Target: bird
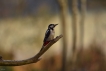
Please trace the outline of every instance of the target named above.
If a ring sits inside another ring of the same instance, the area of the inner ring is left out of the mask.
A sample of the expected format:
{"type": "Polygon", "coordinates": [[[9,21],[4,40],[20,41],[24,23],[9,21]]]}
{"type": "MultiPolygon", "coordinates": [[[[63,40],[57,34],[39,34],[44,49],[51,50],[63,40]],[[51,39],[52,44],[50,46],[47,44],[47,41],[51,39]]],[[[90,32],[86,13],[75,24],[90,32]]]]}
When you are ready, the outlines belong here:
{"type": "Polygon", "coordinates": [[[47,31],[46,29],[45,37],[44,38],[42,47],[40,51],[42,51],[42,50],[44,47],[45,46],[52,40],[54,39],[55,33],[54,28],[59,24],[49,24],[47,31]]]}

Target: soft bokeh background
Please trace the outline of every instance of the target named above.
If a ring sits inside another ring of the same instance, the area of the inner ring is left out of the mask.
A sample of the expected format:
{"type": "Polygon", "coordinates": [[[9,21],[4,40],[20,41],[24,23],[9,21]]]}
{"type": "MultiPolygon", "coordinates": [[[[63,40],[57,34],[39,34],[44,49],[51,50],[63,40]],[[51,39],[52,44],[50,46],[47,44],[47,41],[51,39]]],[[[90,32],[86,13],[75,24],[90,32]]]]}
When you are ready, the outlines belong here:
{"type": "MultiPolygon", "coordinates": [[[[4,58],[2,59],[11,60],[21,60],[29,58],[33,56],[38,53],[42,45],[45,32],[47,28],[50,23],[59,23],[59,25],[55,28],[56,34],[56,36],[64,33],[63,32],[64,27],[62,27],[61,12],[62,11],[58,1],[56,0],[0,0],[0,55],[4,58]]],[[[106,71],[106,67],[105,69],[106,63],[105,59],[106,53],[106,1],[104,0],[86,0],[86,8],[84,21],[83,48],[83,52],[79,53],[78,53],[75,66],[77,71],[106,71]]],[[[62,60],[63,53],[63,44],[65,44],[62,39],[61,39],[50,48],[41,58],[42,58],[39,62],[22,66],[10,67],[6,67],[2,66],[0,67],[0,71],[61,71],[64,63],[62,60]]],[[[72,49],[72,43],[73,45],[72,36],[73,32],[72,27],[73,22],[72,24],[73,19],[72,14],[73,16],[72,9],[72,0],[67,0],[66,8],[65,12],[66,12],[65,16],[66,36],[66,41],[65,41],[67,46],[65,58],[66,58],[65,64],[66,62],[66,67],[64,71],[71,71],[73,66],[72,57],[73,50],[72,49]]],[[[77,4],[76,4],[78,8],[77,18],[76,23],[77,21],[77,39],[76,50],[80,49],[81,45],[80,44],[81,38],[80,40],[81,35],[80,30],[81,10],[81,0],[78,0],[77,4]]],[[[62,3],[65,4],[65,3],[66,2],[62,3]]]]}

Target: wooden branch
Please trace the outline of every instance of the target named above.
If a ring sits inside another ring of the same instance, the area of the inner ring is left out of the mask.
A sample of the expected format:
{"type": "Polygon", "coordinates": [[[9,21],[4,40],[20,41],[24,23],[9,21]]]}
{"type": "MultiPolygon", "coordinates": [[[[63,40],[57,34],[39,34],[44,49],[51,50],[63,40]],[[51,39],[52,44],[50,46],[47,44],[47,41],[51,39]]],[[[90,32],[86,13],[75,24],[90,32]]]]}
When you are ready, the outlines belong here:
{"type": "Polygon", "coordinates": [[[63,37],[61,34],[59,37],[58,35],[55,39],[54,37],[54,40],[50,41],[51,42],[47,44],[49,45],[46,45],[42,51],[40,51],[34,56],[28,59],[22,60],[6,60],[0,59],[0,66],[19,66],[29,64],[38,62],[40,60],[40,56],[42,56],[49,48],[61,38],[63,37]]]}

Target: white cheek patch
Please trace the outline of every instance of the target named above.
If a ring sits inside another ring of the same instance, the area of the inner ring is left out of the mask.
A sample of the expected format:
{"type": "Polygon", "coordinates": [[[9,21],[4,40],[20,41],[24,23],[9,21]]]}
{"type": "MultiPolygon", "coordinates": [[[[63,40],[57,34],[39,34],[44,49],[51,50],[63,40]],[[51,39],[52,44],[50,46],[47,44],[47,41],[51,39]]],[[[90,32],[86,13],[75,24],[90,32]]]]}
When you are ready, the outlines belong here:
{"type": "Polygon", "coordinates": [[[49,26],[52,28],[53,28],[53,25],[49,26]]]}

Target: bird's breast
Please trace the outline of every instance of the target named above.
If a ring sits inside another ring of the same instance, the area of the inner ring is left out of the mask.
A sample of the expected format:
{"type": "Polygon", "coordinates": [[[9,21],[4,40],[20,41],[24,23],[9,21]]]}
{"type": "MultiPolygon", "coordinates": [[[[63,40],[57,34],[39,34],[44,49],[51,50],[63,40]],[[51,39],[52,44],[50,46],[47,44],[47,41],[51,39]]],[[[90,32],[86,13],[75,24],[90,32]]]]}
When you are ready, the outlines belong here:
{"type": "Polygon", "coordinates": [[[54,39],[55,32],[53,31],[55,30],[50,30],[50,37],[49,35],[48,40],[50,40],[54,39]]]}

